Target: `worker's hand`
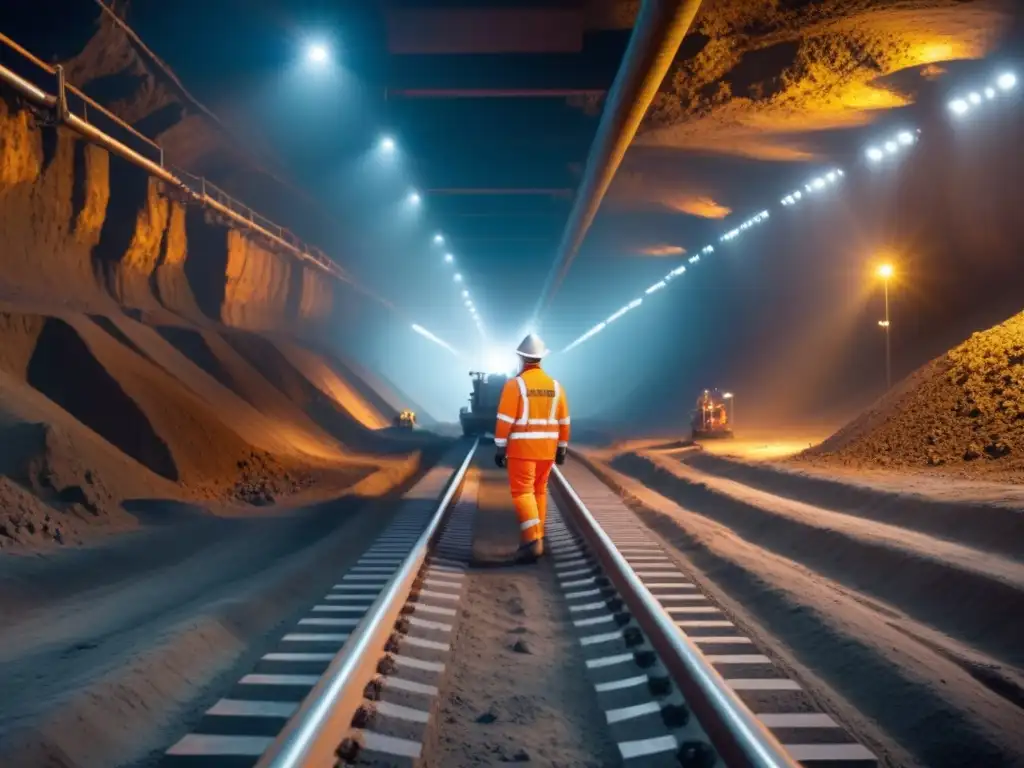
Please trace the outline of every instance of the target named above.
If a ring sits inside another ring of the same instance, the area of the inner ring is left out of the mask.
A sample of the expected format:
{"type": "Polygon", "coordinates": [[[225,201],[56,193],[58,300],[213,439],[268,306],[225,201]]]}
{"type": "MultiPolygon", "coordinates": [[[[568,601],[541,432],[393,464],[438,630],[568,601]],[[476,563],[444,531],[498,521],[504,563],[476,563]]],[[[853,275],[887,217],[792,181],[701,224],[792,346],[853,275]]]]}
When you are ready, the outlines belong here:
{"type": "Polygon", "coordinates": [[[497,467],[501,468],[505,468],[507,465],[506,450],[503,448],[497,448],[495,454],[495,463],[497,467]]]}
{"type": "Polygon", "coordinates": [[[559,466],[564,465],[567,455],[567,447],[558,447],[556,451],[555,463],[559,466]]]}

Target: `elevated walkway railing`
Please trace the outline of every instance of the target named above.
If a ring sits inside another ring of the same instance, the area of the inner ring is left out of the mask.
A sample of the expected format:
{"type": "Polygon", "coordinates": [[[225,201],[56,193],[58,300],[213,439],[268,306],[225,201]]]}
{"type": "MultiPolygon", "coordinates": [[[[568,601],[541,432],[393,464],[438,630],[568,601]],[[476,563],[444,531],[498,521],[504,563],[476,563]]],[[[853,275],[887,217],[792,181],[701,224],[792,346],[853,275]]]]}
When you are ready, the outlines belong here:
{"type": "MultiPolygon", "coordinates": [[[[292,232],[261,215],[208,180],[167,163],[164,148],[66,81],[62,67],[49,65],[0,33],[0,80],[45,112],[49,118],[143,169],[168,184],[187,202],[202,205],[227,219],[230,225],[247,231],[279,249],[364,292],[341,267],[318,248],[306,244],[292,232]]],[[[389,302],[372,294],[367,294],[392,308],[389,302]]]]}

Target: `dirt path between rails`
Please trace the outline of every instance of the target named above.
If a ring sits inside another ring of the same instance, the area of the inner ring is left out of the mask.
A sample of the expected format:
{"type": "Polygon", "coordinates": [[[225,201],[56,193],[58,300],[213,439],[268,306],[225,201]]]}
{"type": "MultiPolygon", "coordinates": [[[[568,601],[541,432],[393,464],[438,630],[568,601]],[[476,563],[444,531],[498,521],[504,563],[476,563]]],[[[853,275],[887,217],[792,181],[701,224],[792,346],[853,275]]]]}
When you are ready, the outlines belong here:
{"type": "MultiPolygon", "coordinates": [[[[32,608],[22,605],[0,629],[0,764],[16,768],[42,765],[72,768],[155,765],[165,748],[184,732],[263,651],[367,546],[388,522],[396,499],[416,478],[411,478],[386,497],[370,500],[348,497],[302,510],[282,518],[225,521],[200,518],[180,526],[158,528],[103,546],[71,553],[84,590],[56,579],[44,579],[35,595],[48,598],[32,608]]],[[[0,596],[29,579],[39,563],[27,559],[6,570],[0,596]]]]}
{"type": "Polygon", "coordinates": [[[928,766],[932,768],[958,768],[969,765],[1024,766],[1024,705],[1011,670],[969,646],[818,569],[816,564],[800,562],[764,546],[758,533],[732,527],[728,519],[716,519],[717,509],[677,499],[667,489],[651,490],[645,481],[600,464],[593,464],[659,536],[704,590],[713,595],[735,622],[760,641],[770,655],[881,758],[885,766],[928,766]]]}
{"type": "Polygon", "coordinates": [[[474,569],[470,571],[470,582],[450,661],[450,672],[442,689],[437,732],[428,744],[423,765],[432,768],[465,768],[527,761],[535,765],[576,768],[620,765],[618,750],[610,738],[585,667],[549,558],[535,565],[515,566],[505,565],[518,542],[518,527],[503,474],[493,470],[482,470],[474,539],[474,569]]]}

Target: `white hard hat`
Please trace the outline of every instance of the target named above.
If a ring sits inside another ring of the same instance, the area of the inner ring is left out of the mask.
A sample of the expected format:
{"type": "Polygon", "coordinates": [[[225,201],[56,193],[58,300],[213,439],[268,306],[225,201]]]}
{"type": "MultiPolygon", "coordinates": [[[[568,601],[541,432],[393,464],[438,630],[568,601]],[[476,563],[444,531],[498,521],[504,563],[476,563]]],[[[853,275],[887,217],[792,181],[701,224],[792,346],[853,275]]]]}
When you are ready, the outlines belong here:
{"type": "Polygon", "coordinates": [[[519,356],[532,359],[540,359],[550,352],[545,346],[544,342],[537,336],[531,333],[525,337],[517,349],[516,352],[519,356]]]}

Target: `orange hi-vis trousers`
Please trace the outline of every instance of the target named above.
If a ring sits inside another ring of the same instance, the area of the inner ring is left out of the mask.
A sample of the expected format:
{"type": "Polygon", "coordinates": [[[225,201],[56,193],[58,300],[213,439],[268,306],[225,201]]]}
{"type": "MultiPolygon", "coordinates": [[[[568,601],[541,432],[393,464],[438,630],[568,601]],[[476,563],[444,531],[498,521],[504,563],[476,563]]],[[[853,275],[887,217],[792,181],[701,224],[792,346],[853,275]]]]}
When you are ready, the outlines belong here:
{"type": "Polygon", "coordinates": [[[553,460],[538,460],[507,457],[507,466],[511,493],[520,528],[520,545],[526,545],[543,538],[546,519],[547,491],[548,481],[554,462],[553,460]]]}

